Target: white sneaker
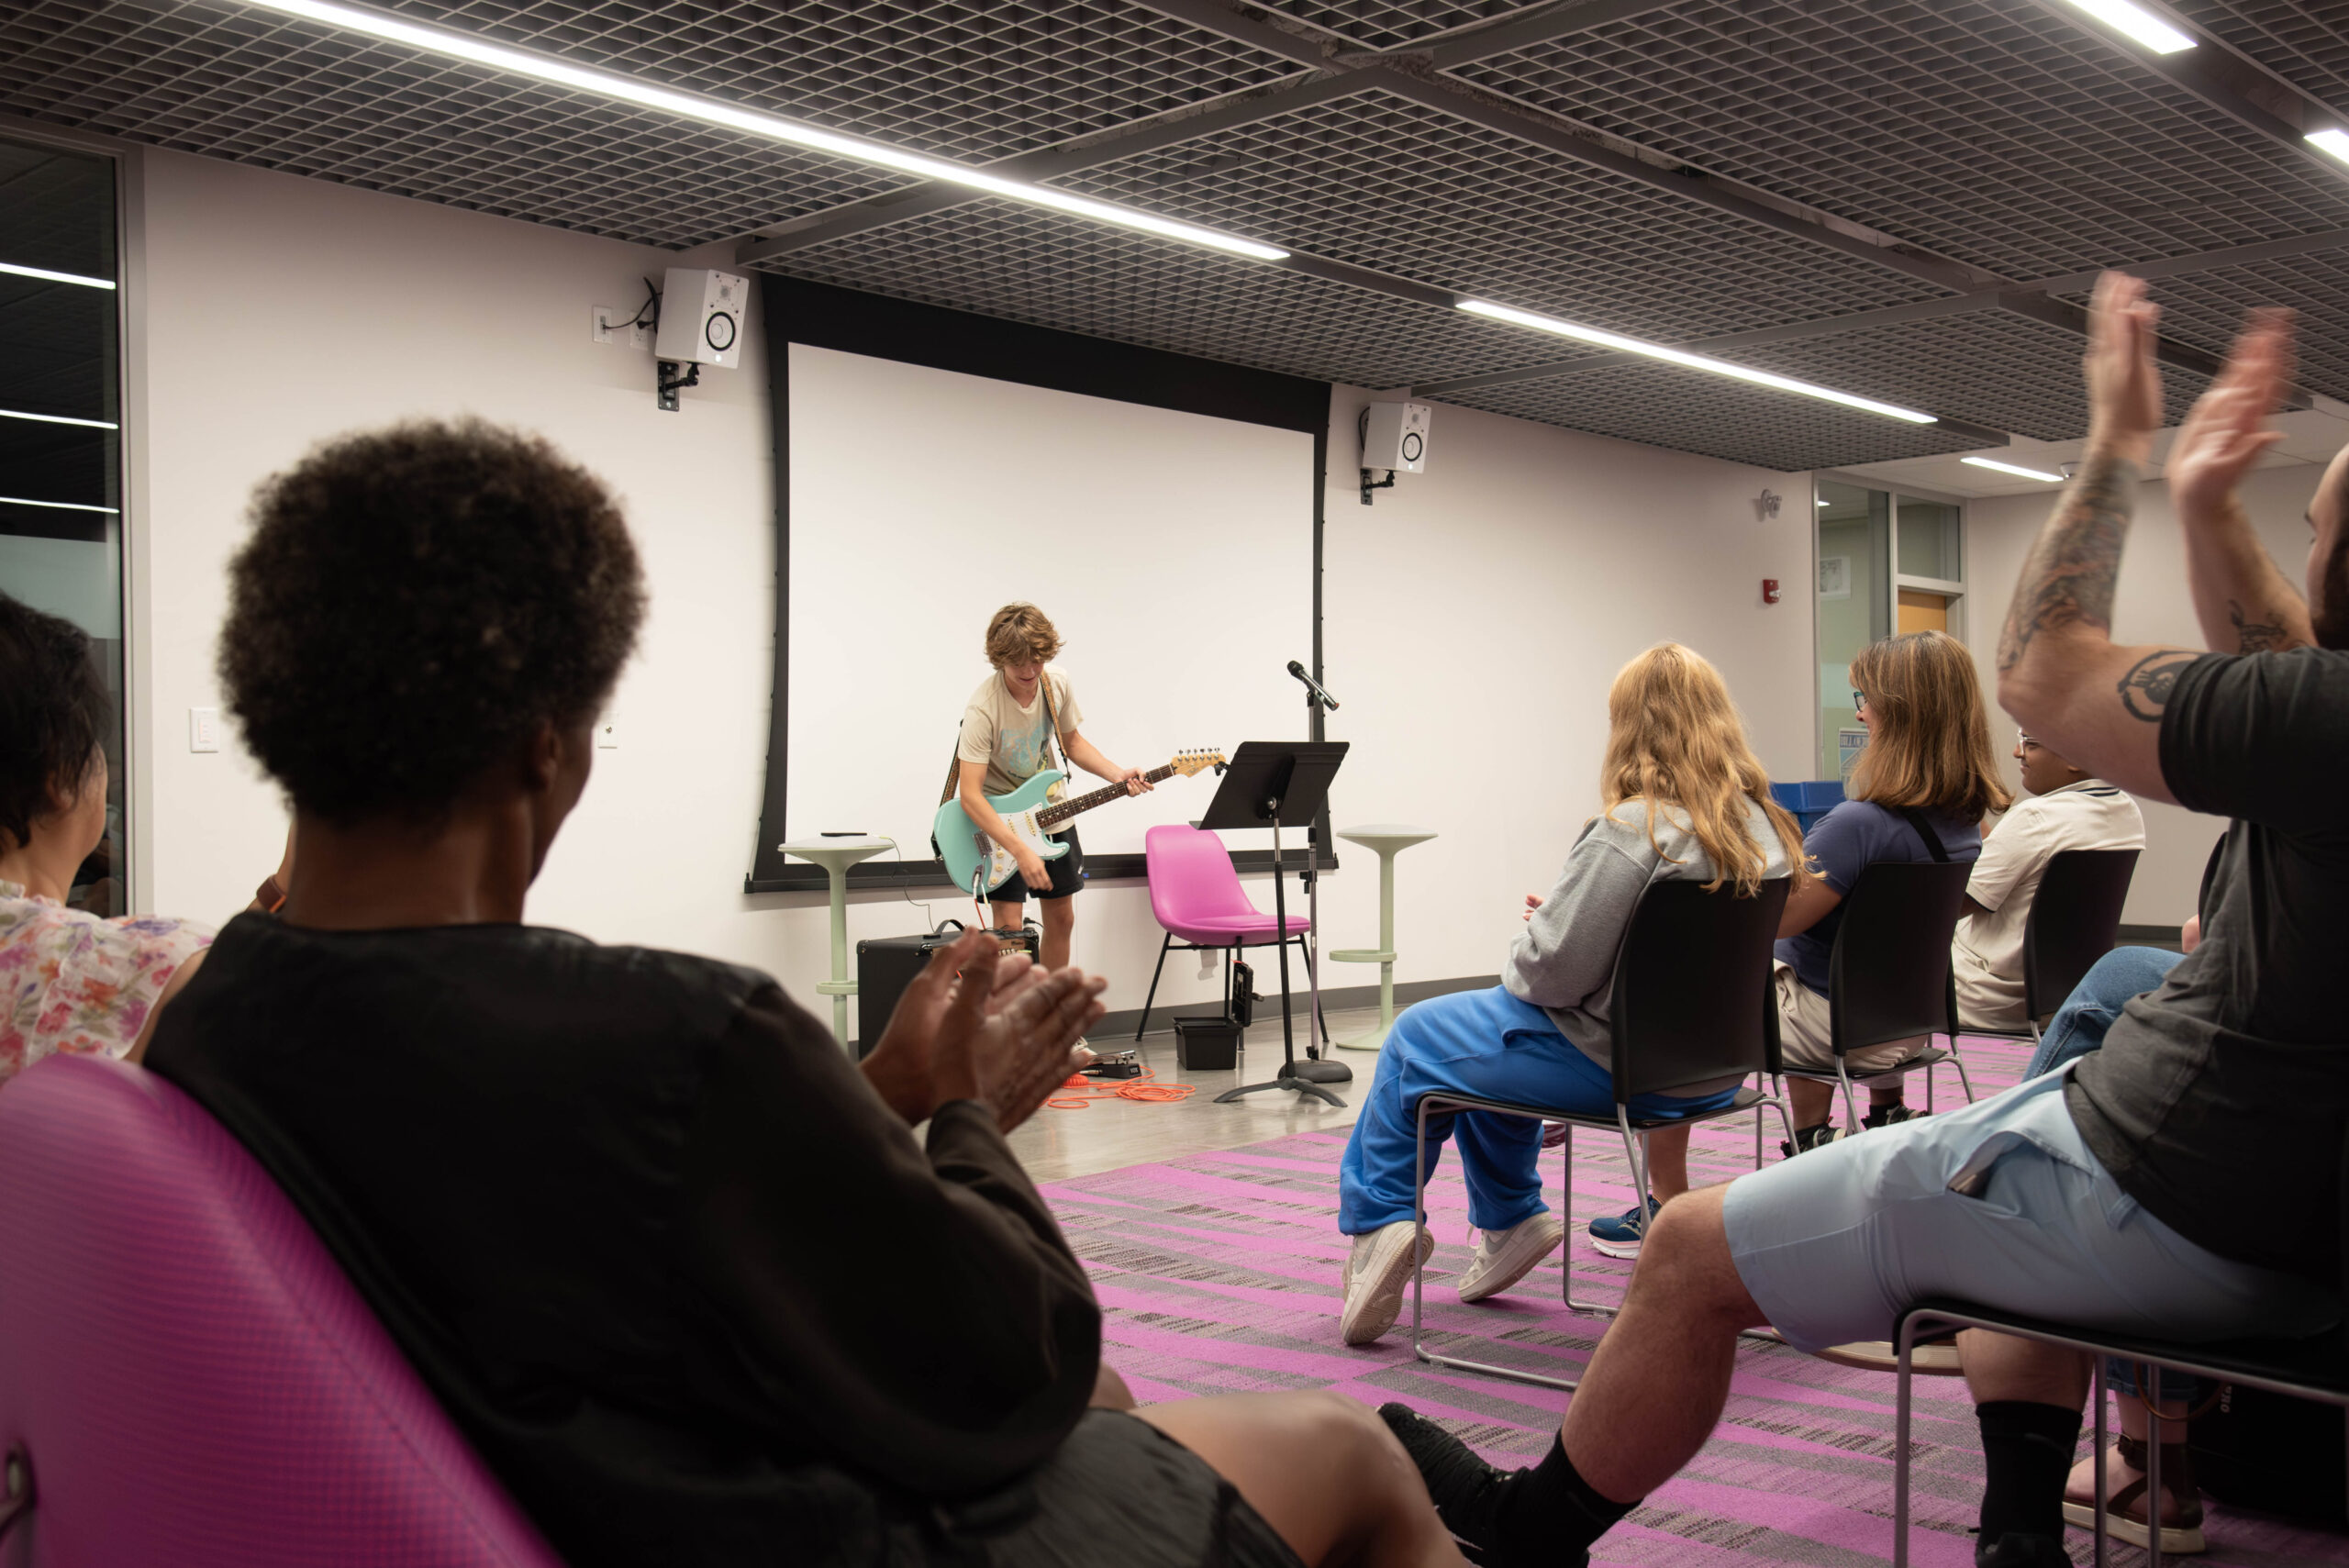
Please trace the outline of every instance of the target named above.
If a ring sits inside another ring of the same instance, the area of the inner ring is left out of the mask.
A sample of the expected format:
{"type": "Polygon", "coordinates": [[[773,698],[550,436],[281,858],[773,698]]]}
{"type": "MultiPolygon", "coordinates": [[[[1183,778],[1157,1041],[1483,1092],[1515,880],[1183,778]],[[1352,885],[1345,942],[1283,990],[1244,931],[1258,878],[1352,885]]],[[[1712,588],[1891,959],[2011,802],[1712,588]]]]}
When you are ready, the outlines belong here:
{"type": "Polygon", "coordinates": [[[1480,1237],[1477,1251],[1470,1266],[1457,1283],[1460,1301],[1475,1302],[1500,1293],[1521,1280],[1538,1262],[1561,1245],[1564,1232],[1564,1221],[1553,1212],[1545,1211],[1500,1232],[1485,1231],[1480,1237]]]}
{"type": "Polygon", "coordinates": [[[1393,1327],[1414,1267],[1432,1253],[1433,1239],[1409,1220],[1393,1222],[1376,1230],[1355,1237],[1343,1271],[1343,1306],[1341,1321],[1341,1337],[1348,1345],[1370,1344],[1393,1327]]]}

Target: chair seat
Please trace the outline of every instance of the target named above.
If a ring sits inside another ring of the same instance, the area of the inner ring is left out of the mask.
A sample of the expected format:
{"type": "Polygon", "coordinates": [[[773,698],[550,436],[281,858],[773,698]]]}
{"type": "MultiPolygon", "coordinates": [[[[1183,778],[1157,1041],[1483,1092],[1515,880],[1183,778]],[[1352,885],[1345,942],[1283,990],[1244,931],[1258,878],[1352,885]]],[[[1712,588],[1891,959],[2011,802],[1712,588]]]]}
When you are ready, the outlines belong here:
{"type": "MultiPolygon", "coordinates": [[[[1436,1099],[1452,1109],[1488,1111],[1612,1131],[1620,1130],[1614,1117],[1432,1091],[1422,1098],[1436,1099]]],[[[1649,1130],[1696,1124],[1749,1110],[1769,1097],[1749,1085],[1741,1086],[1730,1104],[1714,1109],[1680,1116],[1627,1118],[1633,1130],[1649,1130]]]]}
{"type": "Polygon", "coordinates": [[[2337,1328],[2302,1340],[2249,1339],[2195,1343],[2111,1333],[2049,1321],[1950,1298],[1925,1298],[1902,1313],[1901,1325],[1915,1316],[1952,1312],[2029,1335],[2082,1343],[2106,1355],[2176,1367],[2222,1381],[2277,1384],[2335,1404],[2349,1405],[2349,1344],[2337,1328]]]}
{"type": "MultiPolygon", "coordinates": [[[[1939,1048],[1929,1048],[1918,1055],[1893,1066],[1865,1071],[1847,1067],[1847,1075],[1854,1083],[1889,1076],[1898,1076],[1953,1060],[1954,1052],[1939,1048]]],[[[1783,1068],[1783,1076],[1833,1083],[1839,1081],[1836,1070],[1831,1067],[1820,1069],[1801,1068],[1789,1065],[1783,1068]]]]}
{"type": "MultiPolygon", "coordinates": [[[[1195,917],[1180,925],[1168,927],[1176,938],[1203,946],[1218,946],[1262,944],[1280,940],[1283,926],[1273,915],[1230,915],[1195,917]]],[[[1287,936],[1302,935],[1310,930],[1311,923],[1308,917],[1291,916],[1286,922],[1287,936]]]]}

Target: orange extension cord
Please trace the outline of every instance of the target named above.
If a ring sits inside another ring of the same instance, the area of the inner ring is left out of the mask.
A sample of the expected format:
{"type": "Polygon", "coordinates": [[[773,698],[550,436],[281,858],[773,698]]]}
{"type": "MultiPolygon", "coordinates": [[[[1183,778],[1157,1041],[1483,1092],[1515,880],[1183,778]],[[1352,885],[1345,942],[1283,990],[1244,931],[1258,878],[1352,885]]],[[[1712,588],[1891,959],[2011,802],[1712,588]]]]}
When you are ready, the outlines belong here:
{"type": "Polygon", "coordinates": [[[1070,1077],[1061,1087],[1087,1091],[1084,1094],[1053,1096],[1044,1102],[1047,1106],[1067,1110],[1084,1109],[1096,1101],[1116,1098],[1145,1103],[1176,1103],[1191,1097],[1197,1086],[1186,1084],[1156,1084],[1153,1072],[1145,1067],[1141,1076],[1119,1082],[1115,1087],[1106,1087],[1104,1081],[1093,1079],[1080,1073],[1070,1077]]]}

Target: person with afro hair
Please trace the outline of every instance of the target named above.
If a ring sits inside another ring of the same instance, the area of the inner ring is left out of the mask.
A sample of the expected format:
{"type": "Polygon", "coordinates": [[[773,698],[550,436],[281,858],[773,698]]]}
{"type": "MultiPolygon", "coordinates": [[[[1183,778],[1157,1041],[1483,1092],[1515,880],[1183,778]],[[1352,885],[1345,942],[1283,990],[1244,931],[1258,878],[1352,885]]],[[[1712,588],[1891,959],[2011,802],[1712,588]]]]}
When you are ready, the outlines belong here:
{"type": "Polygon", "coordinates": [[[526,895],[590,777],[594,725],[633,648],[647,606],[642,573],[619,506],[601,483],[535,437],[471,422],[411,424],[330,441],[258,490],[218,656],[228,704],[252,752],[292,799],[300,847],[282,911],[237,917],[158,1029],[149,1062],[220,1118],[284,1187],[466,1436],[572,1568],[783,1563],[1458,1564],[1411,1461],[1366,1406],[1328,1394],[1232,1396],[1139,1411],[1100,1358],[1101,1314],[1087,1278],[1004,1139],[1065,1077],[1103,984],[1073,968],[1046,973],[972,932],[916,978],[861,1065],[766,973],[684,953],[611,946],[525,922],[526,895]]]}

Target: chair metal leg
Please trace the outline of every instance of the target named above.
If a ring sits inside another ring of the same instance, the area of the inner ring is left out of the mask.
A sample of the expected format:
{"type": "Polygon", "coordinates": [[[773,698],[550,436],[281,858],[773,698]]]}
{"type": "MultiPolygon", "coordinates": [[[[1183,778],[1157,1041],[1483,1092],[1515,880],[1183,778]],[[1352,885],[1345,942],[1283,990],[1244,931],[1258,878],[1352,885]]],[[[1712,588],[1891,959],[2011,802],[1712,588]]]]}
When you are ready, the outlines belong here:
{"type": "Polygon", "coordinates": [[[1145,1032],[1156,989],[1163,973],[1164,962],[1171,946],[1173,933],[1167,932],[1163,939],[1162,949],[1134,1038],[1138,1043],[1145,1032]]]}
{"type": "Polygon", "coordinates": [[[1836,1057],[1836,1067],[1845,1106],[1848,1129],[1856,1129],[1860,1124],[1860,1118],[1856,1111],[1853,1084],[1849,1075],[1844,1057],[1839,1053],[1836,1057]]]}
{"type": "Polygon", "coordinates": [[[1956,1068],[1961,1080],[1961,1085],[1969,1105],[1975,1102],[1969,1080],[1962,1057],[1957,1051],[1956,1037],[1951,1036],[1950,1061],[1956,1068]]]}
{"type": "MultiPolygon", "coordinates": [[[[2095,1498],[2093,1506],[2093,1568],[2104,1568],[2107,1552],[2107,1463],[2105,1423],[2107,1403],[2106,1358],[2100,1355],[2093,1357],[2092,1402],[2096,1414],[2094,1426],[2092,1470],[2095,1498]]],[[[2154,1517],[2157,1525],[2159,1499],[2156,1492],[2153,1496],[2154,1517]]],[[[2157,1447],[2159,1433],[2154,1429],[2157,1447]]]]}
{"type": "Polygon", "coordinates": [[[2140,1396],[2147,1406],[2149,1439],[2147,1445],[2147,1489],[2143,1498],[2148,1515],[2148,1568],[2162,1568],[2162,1457],[2161,1370],[2149,1368],[2151,1387],[2140,1387],[2140,1396]]]}
{"type": "Polygon", "coordinates": [[[1909,1526],[1911,1397],[1912,1394],[1912,1356],[1916,1329],[1913,1317],[1901,1322],[1896,1350],[1896,1405],[1894,1535],[1892,1568],[1907,1568],[1909,1526]]]}
{"type": "MultiPolygon", "coordinates": [[[[1427,1349],[1423,1342],[1423,1317],[1424,1260],[1416,1260],[1413,1272],[1412,1348],[1416,1359],[1432,1365],[1481,1373],[1513,1381],[1571,1392],[1578,1386],[1578,1380],[1554,1378],[1513,1368],[1441,1355],[1427,1349]]],[[[1431,1096],[1423,1096],[1418,1104],[1415,1148],[1415,1224],[1425,1230],[1426,1125],[1431,1096]]],[[[1568,1270],[1568,1290],[1571,1294],[1571,1273],[1568,1270]]]]}

